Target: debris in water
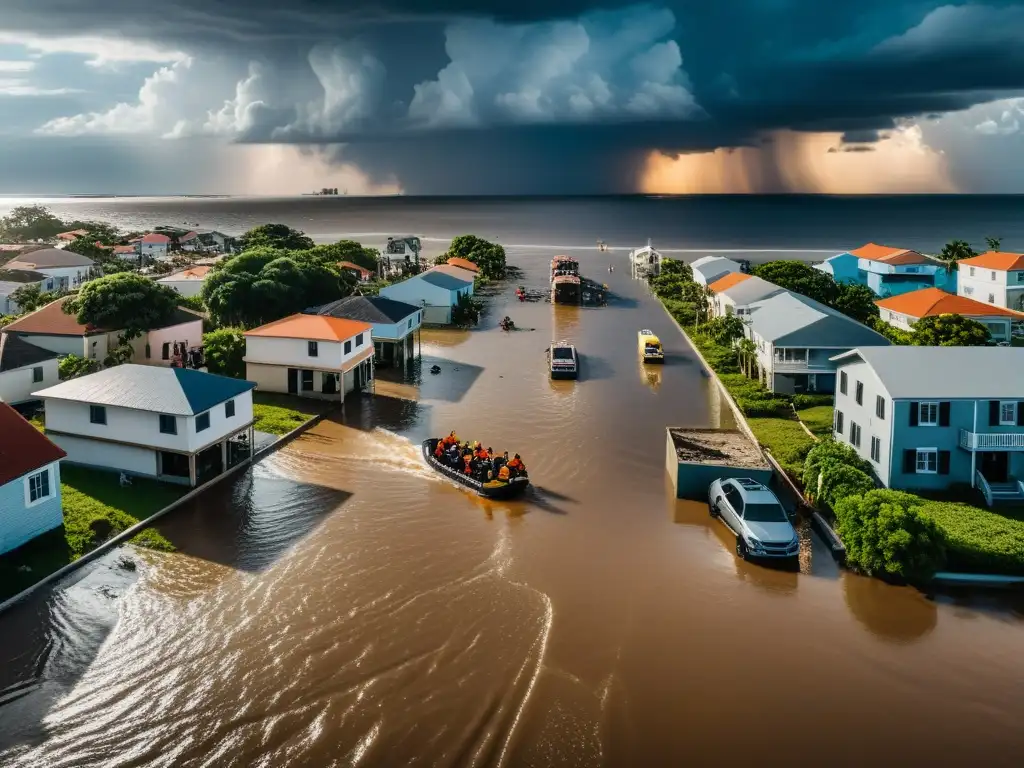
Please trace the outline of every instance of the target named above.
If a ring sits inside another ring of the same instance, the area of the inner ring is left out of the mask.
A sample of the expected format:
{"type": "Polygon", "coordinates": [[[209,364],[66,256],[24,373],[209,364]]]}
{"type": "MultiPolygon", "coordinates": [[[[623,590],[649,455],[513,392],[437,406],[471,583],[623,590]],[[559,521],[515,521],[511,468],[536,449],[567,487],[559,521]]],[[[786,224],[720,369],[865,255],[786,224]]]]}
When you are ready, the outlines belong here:
{"type": "Polygon", "coordinates": [[[118,562],[118,566],[123,570],[133,572],[137,570],[137,566],[136,562],[132,559],[128,557],[122,557],[118,562]]]}
{"type": "Polygon", "coordinates": [[[435,375],[440,373],[441,372],[441,368],[437,365],[433,365],[430,369],[430,373],[435,375]]]}

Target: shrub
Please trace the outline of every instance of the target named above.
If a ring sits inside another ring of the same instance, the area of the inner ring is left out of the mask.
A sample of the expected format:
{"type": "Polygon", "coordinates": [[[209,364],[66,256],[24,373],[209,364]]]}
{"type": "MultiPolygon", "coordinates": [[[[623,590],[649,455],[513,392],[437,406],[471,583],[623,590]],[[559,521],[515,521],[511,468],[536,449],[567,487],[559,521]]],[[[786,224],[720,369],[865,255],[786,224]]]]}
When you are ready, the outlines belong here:
{"type": "Polygon", "coordinates": [[[959,571],[1016,574],[1024,574],[1024,521],[1003,516],[989,510],[958,503],[923,501],[922,513],[934,521],[942,531],[946,540],[949,568],[959,571]]]}
{"type": "Polygon", "coordinates": [[[889,576],[916,582],[927,580],[946,562],[944,535],[932,518],[922,512],[923,501],[910,494],[877,488],[861,495],[849,496],[838,501],[835,508],[838,524],[837,530],[846,548],[847,562],[871,575],[889,576]]]}
{"type": "Polygon", "coordinates": [[[825,465],[820,474],[822,484],[816,493],[817,498],[833,508],[841,500],[849,496],[857,496],[862,495],[876,488],[875,483],[871,476],[856,467],[845,464],[830,463],[825,465]]]}
{"type": "Polygon", "coordinates": [[[739,373],[737,356],[734,350],[717,344],[707,337],[699,334],[693,334],[691,338],[702,354],[710,367],[717,373],[739,373]]]}
{"type": "Polygon", "coordinates": [[[681,325],[685,326],[692,325],[696,318],[696,311],[692,302],[684,301],[674,296],[660,296],[662,302],[672,317],[681,325]]]}
{"type": "Polygon", "coordinates": [[[834,402],[834,396],[829,394],[794,394],[792,398],[793,405],[797,410],[801,410],[821,406],[832,406],[834,402]]]}
{"type": "Polygon", "coordinates": [[[745,416],[767,418],[785,418],[792,415],[791,407],[788,400],[772,397],[762,398],[742,396],[733,396],[737,404],[745,416]]]}
{"type": "Polygon", "coordinates": [[[831,439],[826,439],[818,441],[807,454],[802,472],[802,481],[807,495],[812,498],[818,494],[818,478],[827,468],[842,465],[852,467],[866,474],[870,474],[872,470],[870,463],[860,457],[852,447],[831,439]]]}

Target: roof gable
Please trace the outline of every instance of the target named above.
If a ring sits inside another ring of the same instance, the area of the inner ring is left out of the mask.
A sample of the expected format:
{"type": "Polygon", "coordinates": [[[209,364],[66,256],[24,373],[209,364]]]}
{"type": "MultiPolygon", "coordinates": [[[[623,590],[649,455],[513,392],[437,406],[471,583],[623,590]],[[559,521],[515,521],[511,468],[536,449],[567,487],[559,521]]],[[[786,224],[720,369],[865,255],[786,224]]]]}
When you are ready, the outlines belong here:
{"type": "Polygon", "coordinates": [[[421,310],[410,304],[380,296],[350,296],[330,303],[310,309],[307,313],[359,321],[368,323],[391,324],[399,323],[421,310]]]}
{"type": "Polygon", "coordinates": [[[756,276],[751,276],[750,279],[742,281],[731,287],[718,291],[719,295],[725,296],[738,305],[744,305],[765,300],[780,293],[787,292],[781,287],[756,276]]]}
{"type": "Polygon", "coordinates": [[[880,245],[871,242],[860,248],[849,251],[850,254],[869,261],[876,261],[894,265],[925,264],[932,262],[927,257],[913,250],[880,245]]]}
{"type": "Polygon", "coordinates": [[[72,267],[77,266],[92,266],[96,263],[87,257],[64,249],[44,248],[20,255],[18,258],[8,263],[7,269],[26,269],[72,267]]]}
{"type": "Polygon", "coordinates": [[[66,453],[54,444],[44,435],[6,403],[0,402],[0,487],[24,475],[65,457],[66,453]]]}
{"type": "Polygon", "coordinates": [[[915,318],[920,318],[945,314],[957,314],[965,316],[978,316],[1011,317],[1024,320],[1024,314],[975,300],[968,297],[950,294],[937,287],[930,287],[878,300],[874,303],[881,308],[915,318]]]}
{"type": "Polygon", "coordinates": [[[446,264],[433,267],[429,272],[436,272],[446,274],[456,278],[466,284],[474,284],[476,279],[476,274],[472,271],[456,266],[446,264]]]}
{"type": "Polygon", "coordinates": [[[757,310],[751,314],[750,326],[759,336],[778,345],[797,345],[809,347],[828,348],[854,347],[865,345],[890,345],[889,340],[880,334],[829,307],[806,297],[790,292],[784,292],[751,305],[757,310]]]}
{"type": "Polygon", "coordinates": [[[367,331],[372,331],[372,327],[369,323],[327,315],[299,313],[264,325],[245,332],[245,337],[283,338],[338,342],[347,340],[367,331]]]}
{"type": "Polygon", "coordinates": [[[9,371],[57,358],[57,354],[30,343],[16,334],[0,332],[0,373],[9,371]]]}
{"type": "Polygon", "coordinates": [[[754,276],[741,272],[732,272],[720,278],[707,286],[711,291],[717,293],[728,289],[744,281],[752,278],[754,276]]]}

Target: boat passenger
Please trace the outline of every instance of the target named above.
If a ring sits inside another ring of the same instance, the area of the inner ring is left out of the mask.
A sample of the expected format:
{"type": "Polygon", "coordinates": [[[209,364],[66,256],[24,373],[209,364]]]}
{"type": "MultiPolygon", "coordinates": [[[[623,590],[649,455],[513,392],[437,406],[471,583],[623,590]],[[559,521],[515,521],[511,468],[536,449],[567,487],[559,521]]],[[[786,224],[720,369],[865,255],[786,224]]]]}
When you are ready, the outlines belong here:
{"type": "Polygon", "coordinates": [[[497,476],[500,481],[507,482],[510,478],[510,473],[509,469],[507,465],[502,465],[498,470],[497,476]]]}
{"type": "Polygon", "coordinates": [[[464,473],[467,475],[472,475],[472,458],[470,454],[467,454],[464,458],[464,473]]]}
{"type": "Polygon", "coordinates": [[[518,452],[508,463],[507,465],[514,476],[525,475],[526,471],[525,465],[522,461],[518,452]]]}

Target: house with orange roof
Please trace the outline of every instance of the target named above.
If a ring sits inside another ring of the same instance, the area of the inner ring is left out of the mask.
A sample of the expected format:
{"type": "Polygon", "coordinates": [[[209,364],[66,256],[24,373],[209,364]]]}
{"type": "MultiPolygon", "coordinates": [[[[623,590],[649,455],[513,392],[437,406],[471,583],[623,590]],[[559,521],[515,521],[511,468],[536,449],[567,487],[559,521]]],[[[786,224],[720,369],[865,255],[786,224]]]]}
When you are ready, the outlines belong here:
{"type": "Polygon", "coordinates": [[[158,283],[174,290],[182,296],[190,297],[197,296],[200,292],[212,268],[211,266],[197,265],[166,276],[157,280],[158,283]]]}
{"type": "Polygon", "coordinates": [[[943,263],[931,257],[910,249],[868,243],[862,247],[838,254],[813,267],[828,274],[838,282],[865,284],[879,297],[884,298],[929,287],[939,287],[955,293],[956,272],[949,273],[943,263]]]}
{"type": "Polygon", "coordinates": [[[244,358],[247,379],[256,383],[259,391],[283,393],[312,398],[343,400],[349,393],[370,387],[374,377],[373,364],[374,351],[372,323],[320,314],[296,314],[245,332],[246,349],[244,358]]]}
{"type": "Polygon", "coordinates": [[[76,230],[60,233],[55,238],[62,243],[70,243],[88,234],[88,230],[83,229],[76,230]]]}
{"type": "Polygon", "coordinates": [[[731,272],[711,283],[708,288],[711,293],[709,301],[712,312],[717,316],[735,314],[739,316],[749,315],[756,303],[784,292],[783,288],[759,277],[741,272],[731,272]]]}
{"type": "Polygon", "coordinates": [[[948,293],[938,288],[925,288],[874,302],[879,308],[881,319],[893,326],[905,330],[912,330],[914,324],[922,318],[947,314],[956,314],[979,322],[987,327],[994,342],[1010,341],[1014,324],[1024,323],[1024,314],[967,297],[948,293]]]}
{"type": "Polygon", "coordinates": [[[139,242],[140,253],[143,257],[157,260],[161,260],[169,258],[171,242],[171,238],[164,234],[153,232],[149,232],[143,236],[139,242]]]}
{"type": "Polygon", "coordinates": [[[367,282],[371,280],[374,272],[362,266],[350,261],[340,261],[337,266],[341,271],[351,273],[359,282],[367,282]]]}
{"type": "Polygon", "coordinates": [[[690,264],[694,281],[699,284],[707,286],[728,274],[743,271],[743,267],[739,262],[720,256],[705,256],[694,261],[690,264]]]}
{"type": "Polygon", "coordinates": [[[467,270],[474,273],[479,273],[479,267],[473,262],[460,257],[452,257],[445,262],[449,266],[455,267],[467,270]]]}
{"type": "Polygon", "coordinates": [[[958,279],[957,294],[992,305],[1024,312],[1024,254],[1018,253],[989,251],[978,256],[961,260],[958,264],[958,279]]]}

